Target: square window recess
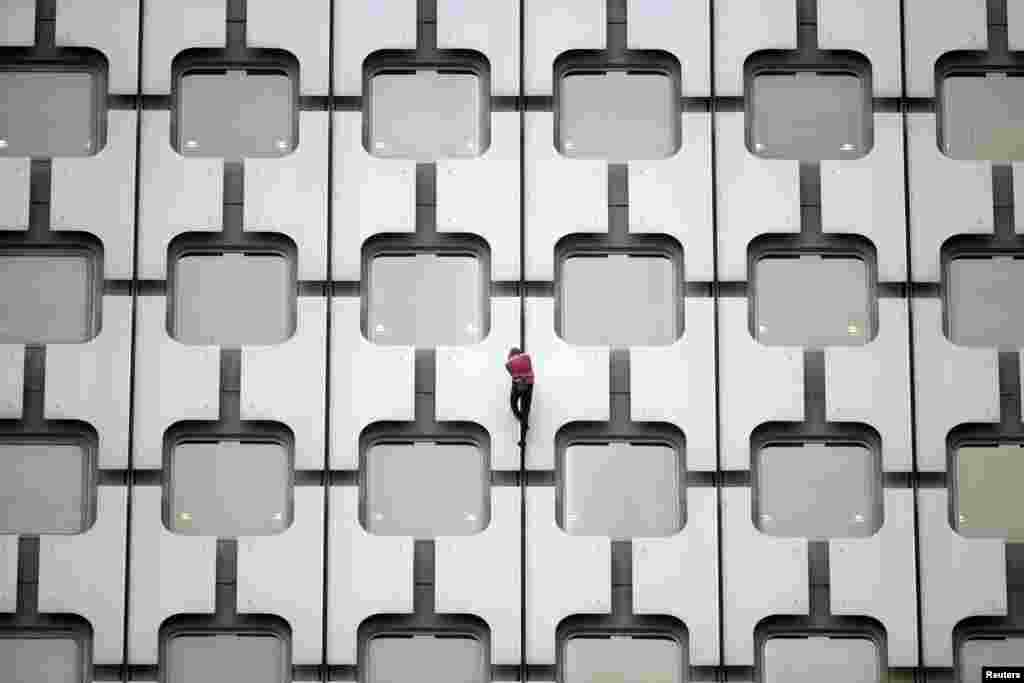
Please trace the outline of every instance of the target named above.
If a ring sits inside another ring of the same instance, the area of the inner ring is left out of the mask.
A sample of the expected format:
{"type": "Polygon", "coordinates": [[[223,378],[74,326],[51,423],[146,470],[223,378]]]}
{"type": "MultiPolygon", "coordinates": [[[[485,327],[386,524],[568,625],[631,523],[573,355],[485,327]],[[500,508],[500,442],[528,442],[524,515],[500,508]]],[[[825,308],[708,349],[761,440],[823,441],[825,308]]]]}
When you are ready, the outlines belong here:
{"type": "Polygon", "coordinates": [[[791,444],[766,446],[756,454],[755,525],[763,532],[769,535],[823,540],[872,536],[880,527],[882,520],[882,499],[881,476],[876,459],[868,448],[858,445],[791,444]]]}
{"type": "Polygon", "coordinates": [[[960,675],[959,680],[963,683],[984,683],[982,672],[982,667],[1020,667],[1024,661],[1024,636],[995,636],[985,635],[966,639],[961,645],[959,663],[960,675]]]}
{"type": "Polygon", "coordinates": [[[84,661],[86,656],[85,643],[70,637],[55,637],[51,635],[11,633],[0,636],[0,680],[22,683],[85,683],[84,661]]]}
{"type": "Polygon", "coordinates": [[[170,333],[172,337],[185,344],[231,346],[279,344],[289,339],[294,332],[296,321],[296,277],[294,265],[285,256],[270,254],[225,253],[221,254],[185,254],[173,263],[173,291],[170,333]]]}
{"type": "Polygon", "coordinates": [[[757,260],[754,265],[754,336],[760,343],[771,346],[799,346],[807,348],[819,348],[829,346],[859,346],[868,343],[875,335],[867,263],[856,257],[823,257],[819,255],[801,255],[797,257],[767,257],[757,260]]]}
{"type": "Polygon", "coordinates": [[[567,343],[579,345],[616,346],[660,346],[673,344],[681,334],[680,313],[681,286],[672,260],[662,256],[637,256],[622,254],[606,255],[579,255],[566,258],[562,263],[559,307],[560,335],[567,343]]]}
{"type": "Polygon", "coordinates": [[[962,446],[956,450],[956,520],[958,533],[968,537],[997,537],[1019,542],[1024,540],[1024,501],[1019,494],[1019,482],[1024,481],[1024,446],[1004,444],[989,446],[962,446]]]}
{"type": "Polygon", "coordinates": [[[90,341],[99,331],[99,314],[101,278],[100,268],[95,255],[83,250],[18,250],[0,250],[0,344],[34,344],[79,343],[90,341]]]}
{"type": "Polygon", "coordinates": [[[948,264],[948,284],[945,301],[947,307],[948,335],[951,342],[961,346],[1017,349],[1024,346],[1024,300],[1020,297],[1024,289],[1024,258],[1003,256],[992,258],[954,258],[948,264]]]}
{"type": "Polygon", "coordinates": [[[765,641],[763,647],[763,683],[819,683],[826,681],[841,683],[878,683],[881,679],[878,645],[866,638],[792,637],[772,637],[765,641]]]}
{"type": "Polygon", "coordinates": [[[0,533],[25,534],[79,534],[92,526],[95,508],[96,485],[94,477],[92,455],[84,445],[68,443],[25,443],[9,442],[0,444],[0,510],[5,511],[0,517],[0,533]]]}
{"type": "Polygon", "coordinates": [[[663,159],[676,155],[681,143],[681,115],[678,92],[680,87],[668,73],[612,70],[608,71],[569,72],[558,80],[556,120],[556,147],[561,154],[569,158],[599,159],[615,162],[645,159],[663,159]]]}
{"type": "Polygon", "coordinates": [[[615,540],[643,537],[659,537],[672,535],[682,528],[679,458],[673,447],[659,445],[638,445],[626,443],[578,444],[569,446],[565,452],[561,518],[563,528],[568,534],[607,536],[615,540]]]}
{"type": "Polygon", "coordinates": [[[250,683],[284,683],[290,681],[291,662],[286,660],[288,648],[284,639],[276,634],[190,633],[170,637],[167,643],[165,676],[162,680],[168,683],[192,683],[196,681],[224,681],[235,680],[250,683]]]}
{"type": "Polygon", "coordinates": [[[946,156],[956,159],[1007,161],[1024,161],[1024,75],[999,73],[948,76],[941,82],[941,101],[940,148],[946,156]]]}
{"type": "Polygon", "coordinates": [[[214,442],[185,442],[174,445],[170,454],[169,473],[165,480],[166,527],[176,534],[225,537],[274,535],[285,530],[291,525],[293,507],[292,464],[288,451],[279,443],[226,441],[214,442]]]}
{"type": "Polygon", "coordinates": [[[293,151],[297,144],[297,93],[295,81],[283,72],[245,69],[219,70],[196,69],[183,72],[177,85],[175,101],[176,110],[174,142],[176,151],[184,156],[219,157],[230,159],[285,156],[293,151]]]}
{"type": "Polygon", "coordinates": [[[411,345],[424,348],[473,344],[483,339],[485,296],[482,268],[479,259],[473,255],[411,254],[379,256],[371,260],[367,331],[370,341],[384,345],[411,345]]]}
{"type": "Polygon", "coordinates": [[[415,442],[411,443],[378,443],[369,449],[365,457],[363,489],[364,527],[372,534],[421,538],[471,535],[481,531],[489,525],[490,507],[489,473],[483,452],[473,444],[415,442]]]}
{"type": "Polygon", "coordinates": [[[0,109],[0,156],[27,157],[81,157],[95,155],[100,149],[99,131],[100,121],[99,103],[102,95],[96,74],[84,71],[0,70],[0,99],[4,104],[0,109]]]}
{"type": "Polygon", "coordinates": [[[751,153],[766,158],[812,161],[859,158],[870,152],[872,123],[864,79],[852,73],[822,73],[802,71],[794,73],[763,73],[754,75],[748,104],[747,137],[748,148],[751,153]]]}
{"type": "Polygon", "coordinates": [[[484,91],[484,81],[476,73],[429,70],[382,72],[369,78],[369,123],[366,141],[367,151],[375,157],[409,159],[425,163],[444,159],[477,157],[484,153],[489,143],[489,94],[484,91]]]}
{"type": "Polygon", "coordinates": [[[368,644],[367,661],[367,683],[420,683],[425,680],[424,673],[431,672],[426,679],[464,683],[483,683],[490,680],[489,665],[483,643],[475,638],[463,636],[450,636],[440,637],[425,635],[410,636],[380,636],[372,638],[368,644]]]}
{"type": "Polygon", "coordinates": [[[668,638],[619,636],[607,637],[582,636],[569,638],[565,646],[562,683],[681,683],[683,679],[683,660],[682,649],[679,643],[668,638]]]}

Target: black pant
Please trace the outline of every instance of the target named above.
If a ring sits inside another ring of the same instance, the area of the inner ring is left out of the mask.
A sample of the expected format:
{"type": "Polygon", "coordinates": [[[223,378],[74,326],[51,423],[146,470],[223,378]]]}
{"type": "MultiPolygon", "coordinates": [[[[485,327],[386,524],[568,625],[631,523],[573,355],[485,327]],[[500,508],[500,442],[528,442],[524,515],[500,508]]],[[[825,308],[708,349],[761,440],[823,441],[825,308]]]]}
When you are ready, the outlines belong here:
{"type": "Polygon", "coordinates": [[[513,382],[511,390],[510,399],[511,409],[514,415],[522,424],[525,430],[528,426],[528,419],[532,401],[533,385],[529,383],[513,382]]]}

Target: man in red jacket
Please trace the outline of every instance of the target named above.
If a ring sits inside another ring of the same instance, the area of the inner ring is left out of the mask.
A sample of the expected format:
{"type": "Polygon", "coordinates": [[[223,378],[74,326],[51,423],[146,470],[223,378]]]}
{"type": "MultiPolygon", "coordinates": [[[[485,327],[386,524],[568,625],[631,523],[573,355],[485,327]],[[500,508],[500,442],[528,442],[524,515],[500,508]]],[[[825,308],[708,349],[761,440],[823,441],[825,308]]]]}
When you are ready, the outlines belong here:
{"type": "Polygon", "coordinates": [[[505,366],[512,378],[510,401],[512,412],[522,425],[523,433],[528,430],[528,420],[532,399],[534,376],[530,356],[517,347],[512,347],[508,354],[508,359],[505,366]]]}

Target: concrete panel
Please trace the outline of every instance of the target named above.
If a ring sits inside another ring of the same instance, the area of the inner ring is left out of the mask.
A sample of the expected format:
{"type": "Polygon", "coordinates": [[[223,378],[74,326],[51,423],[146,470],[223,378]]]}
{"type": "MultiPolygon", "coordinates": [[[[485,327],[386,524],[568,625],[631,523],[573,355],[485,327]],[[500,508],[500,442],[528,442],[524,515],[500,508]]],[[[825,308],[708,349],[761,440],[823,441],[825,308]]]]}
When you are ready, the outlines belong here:
{"type": "Polygon", "coordinates": [[[762,533],[752,525],[751,492],[749,488],[724,488],[723,493],[723,577],[725,642],[724,665],[751,666],[754,662],[754,628],[765,617],[777,615],[805,615],[809,609],[809,590],[806,539],[772,537],[762,533]]]}
{"type": "Polygon", "coordinates": [[[414,540],[410,537],[369,535],[361,526],[358,518],[359,492],[357,487],[335,487],[330,490],[330,535],[328,543],[329,580],[328,605],[328,664],[355,664],[357,660],[357,631],[361,622],[375,614],[411,613],[413,606],[413,556],[414,540]]]}
{"type": "Polygon", "coordinates": [[[416,0],[380,0],[376,2],[360,2],[356,0],[346,0],[336,4],[334,11],[334,41],[335,45],[334,64],[334,90],[336,96],[357,96],[361,94],[363,61],[370,52],[387,49],[402,50],[413,50],[416,46],[416,0]]]}
{"type": "Polygon", "coordinates": [[[571,159],[561,156],[554,147],[553,131],[554,127],[553,114],[549,112],[528,112],[526,116],[526,150],[527,160],[525,189],[526,231],[527,250],[526,278],[532,280],[553,280],[554,268],[554,246],[561,237],[570,233],[605,232],[608,226],[607,201],[607,163],[602,161],[571,159]]]}
{"type": "Polygon", "coordinates": [[[906,231],[897,227],[906,225],[903,162],[902,120],[899,114],[877,113],[874,117],[874,146],[871,152],[860,160],[826,160],[821,162],[821,214],[823,231],[833,233],[853,233],[867,236],[876,247],[879,278],[880,282],[906,280],[906,231]]]}
{"type": "Polygon", "coordinates": [[[914,547],[913,492],[907,489],[886,489],[885,493],[884,524],[876,534],[868,538],[829,540],[829,564],[831,581],[830,612],[839,615],[865,615],[877,618],[886,629],[886,643],[889,666],[910,667],[917,665],[916,582],[914,547]]]}
{"type": "Polygon", "coordinates": [[[356,298],[335,298],[332,303],[331,439],[331,460],[329,464],[332,469],[357,469],[359,460],[358,439],[363,428],[376,421],[411,421],[414,416],[414,349],[410,347],[390,347],[378,346],[366,341],[360,330],[360,300],[356,298]]]}
{"type": "Polygon", "coordinates": [[[482,342],[469,346],[437,348],[437,373],[435,403],[435,416],[438,421],[464,420],[478,423],[487,430],[491,438],[491,470],[515,470],[519,469],[518,429],[517,422],[509,410],[508,393],[509,378],[503,364],[508,349],[519,343],[520,300],[512,298],[493,298],[491,302],[491,330],[482,342]]]}
{"type": "Polygon", "coordinates": [[[491,114],[491,147],[481,158],[466,160],[442,160],[437,163],[436,201],[438,230],[444,232],[466,232],[480,235],[485,238],[491,249],[491,280],[516,280],[519,276],[520,194],[519,127],[518,114],[510,112],[497,112],[491,114]]]}
{"type": "Polygon", "coordinates": [[[1004,541],[996,539],[967,539],[954,532],[949,523],[948,492],[944,489],[926,489],[918,491],[920,533],[922,621],[924,626],[922,636],[925,666],[951,667],[953,663],[952,630],[964,618],[977,615],[996,616],[1006,615],[1006,570],[1004,541]]]}
{"type": "Polygon", "coordinates": [[[953,160],[945,156],[938,150],[934,114],[908,114],[910,214],[912,272],[914,281],[938,281],[940,268],[940,248],[949,237],[960,234],[993,232],[991,166],[990,162],[953,160]],[[935,202],[935,198],[947,196],[951,188],[956,188],[956,201],[935,202]]]}
{"type": "Polygon", "coordinates": [[[98,237],[104,245],[104,269],[106,278],[129,279],[132,274],[132,254],[134,235],[134,206],[136,115],[134,111],[109,111],[107,142],[103,150],[93,157],[54,159],[52,165],[51,206],[53,230],[84,230],[98,237]]]}
{"type": "Polygon", "coordinates": [[[39,578],[39,611],[45,613],[72,613],[86,617],[93,627],[93,661],[97,664],[117,664],[122,661],[123,649],[122,635],[124,608],[125,550],[127,488],[103,486],[98,489],[96,518],[94,526],[84,533],[71,536],[41,536],[40,541],[39,578]]]}
{"type": "Polygon", "coordinates": [[[904,4],[904,18],[906,29],[906,47],[907,95],[911,97],[930,97],[934,96],[935,61],[945,53],[960,50],[987,50],[987,23],[986,0],[965,0],[944,6],[941,21],[936,20],[934,3],[929,0],[907,0],[904,4]]]}
{"type": "Polygon", "coordinates": [[[295,664],[319,664],[322,656],[322,634],[324,493],[321,487],[297,487],[294,492],[294,517],[291,526],[281,534],[257,537],[243,537],[238,540],[238,609],[240,613],[275,614],[286,619],[292,628],[292,659],[295,664]]]}
{"type": "Polygon", "coordinates": [[[18,539],[15,534],[0,536],[0,613],[12,613],[16,610],[17,594],[18,539]]]}
{"type": "Polygon", "coordinates": [[[10,45],[19,46],[32,45],[34,41],[35,16],[36,0],[7,0],[4,12],[4,22],[0,29],[0,45],[10,45]]]}
{"type": "Polygon", "coordinates": [[[363,242],[373,234],[382,232],[399,233],[412,232],[414,228],[415,208],[415,163],[410,161],[380,159],[370,156],[362,147],[362,122],[360,112],[337,112],[335,116],[334,143],[335,176],[332,200],[334,204],[334,240],[333,279],[338,280],[358,280],[360,276],[360,259],[363,242]]]}
{"type": "Polygon", "coordinates": [[[271,0],[249,0],[246,12],[246,46],[253,48],[279,48],[289,51],[298,58],[300,64],[301,94],[306,95],[326,95],[328,91],[330,19],[330,0],[302,0],[298,2],[282,3],[271,0]]]}
{"type": "Polygon", "coordinates": [[[19,419],[22,415],[22,406],[24,383],[24,345],[0,345],[0,389],[0,418],[11,419],[19,419]]]}
{"type": "Polygon", "coordinates": [[[324,389],[326,385],[326,299],[318,297],[300,297],[297,302],[298,321],[295,333],[286,343],[272,346],[244,347],[242,353],[241,416],[243,420],[275,420],[288,424],[295,436],[295,469],[323,470],[325,464],[324,439],[325,410],[324,389]]]}
{"type": "Polygon", "coordinates": [[[147,94],[165,94],[170,93],[171,63],[178,53],[189,48],[224,48],[226,37],[226,0],[184,0],[176,3],[147,3],[144,9],[144,32],[146,37],[143,47],[143,92],[147,94]]]}
{"type": "Polygon", "coordinates": [[[30,159],[26,158],[0,158],[0,184],[4,189],[4,201],[0,203],[0,230],[24,230],[28,227],[29,202],[30,159]]]}
{"type": "Polygon", "coordinates": [[[918,466],[921,471],[944,471],[946,467],[946,439],[950,430],[959,424],[971,422],[997,422],[999,418],[998,356],[996,350],[959,347],[949,343],[942,331],[941,301],[937,299],[917,299],[913,301],[915,333],[915,380],[917,420],[918,466]]]}
{"type": "Polygon", "coordinates": [[[751,462],[750,436],[753,429],[764,422],[777,421],[802,421],[804,417],[803,394],[803,357],[801,349],[794,347],[770,347],[762,345],[751,337],[748,327],[748,300],[725,298],[719,300],[720,312],[720,386],[722,411],[723,465],[726,470],[748,470],[751,462]]]}
{"type": "Polygon", "coordinates": [[[554,329],[554,301],[548,298],[529,297],[526,301],[526,350],[531,354],[537,379],[533,397],[530,429],[527,433],[527,467],[531,469],[554,469],[554,436],[564,424],[577,420],[594,421],[607,421],[609,417],[609,352],[607,348],[569,346],[556,336],[554,329]]]}
{"type": "Polygon", "coordinates": [[[81,420],[90,424],[96,429],[99,439],[99,467],[104,468],[126,468],[128,456],[128,426],[130,382],[131,316],[132,299],[126,296],[105,296],[103,302],[103,323],[99,335],[87,343],[70,345],[60,344],[48,345],[47,352],[45,414],[48,419],[63,420],[81,420]]]}
{"type": "Polygon", "coordinates": [[[674,236],[681,242],[684,252],[684,277],[688,280],[713,280],[711,213],[710,115],[702,113],[687,113],[682,115],[682,146],[679,153],[669,159],[631,162],[628,167],[629,206],[630,233],[662,233],[674,236]]]}
{"type": "Polygon", "coordinates": [[[525,95],[550,95],[553,90],[553,62],[561,52],[578,49],[604,50],[606,43],[606,4],[600,0],[564,0],[558,3],[526,3],[524,69],[525,95]]]}
{"type": "Polygon", "coordinates": [[[315,280],[326,280],[326,251],[327,233],[326,210],[327,186],[327,113],[302,111],[300,114],[300,130],[299,145],[292,154],[281,158],[255,158],[245,160],[245,173],[244,222],[246,230],[278,232],[288,235],[295,241],[298,251],[298,279],[315,280]]]}
{"type": "Polygon", "coordinates": [[[631,367],[631,418],[637,422],[664,421],[678,425],[686,437],[686,470],[713,471],[716,467],[715,426],[717,421],[715,402],[706,399],[715,393],[713,300],[705,298],[686,298],[685,303],[685,333],[674,345],[666,347],[634,347],[630,349],[631,367]],[[665,377],[675,379],[666,383],[665,377]]]}
{"type": "Polygon", "coordinates": [[[139,0],[121,0],[99,3],[83,3],[72,0],[56,0],[56,16],[55,37],[57,46],[89,47],[97,49],[105,55],[109,65],[108,78],[110,92],[114,94],[132,94],[138,92],[138,46],[139,0]]]}
{"type": "Polygon", "coordinates": [[[528,538],[527,559],[526,633],[527,637],[526,660],[529,665],[555,664],[555,631],[561,619],[576,614],[603,614],[611,611],[611,596],[610,541],[607,537],[570,536],[558,527],[555,518],[555,489],[551,487],[529,487],[527,491],[528,538]]]}
{"type": "Polygon", "coordinates": [[[490,3],[473,0],[438,0],[436,9],[437,39],[439,49],[472,49],[483,53],[490,61],[492,94],[498,96],[514,96],[518,94],[519,82],[519,3],[490,3]]]}
{"type": "Polygon", "coordinates": [[[851,3],[840,0],[820,0],[818,4],[818,19],[819,47],[824,50],[852,50],[862,53],[870,60],[874,94],[881,97],[897,97],[901,95],[901,22],[899,2],[851,3]]]}
{"type": "Polygon", "coordinates": [[[825,350],[827,420],[841,422],[862,422],[874,426],[882,436],[883,466],[886,471],[909,471],[912,463],[910,424],[910,377],[907,303],[901,299],[879,299],[879,333],[873,341],[864,346],[834,347],[825,350]]]}
{"type": "Polygon", "coordinates": [[[752,155],[746,148],[744,138],[744,114],[740,112],[722,112],[717,115],[718,150],[717,155],[717,188],[719,228],[719,277],[724,280],[746,280],[747,246],[756,235],[766,233],[787,233],[798,232],[800,227],[799,202],[799,165],[797,161],[764,159],[752,155]]]}
{"type": "Polygon", "coordinates": [[[131,599],[129,621],[132,630],[129,639],[128,661],[132,664],[156,664],[158,657],[158,630],[164,619],[177,614],[210,614],[214,609],[216,574],[216,538],[173,534],[164,527],[161,516],[161,487],[138,486],[133,489],[133,505],[131,539],[132,552],[130,582],[131,599]]]}
{"type": "Polygon", "coordinates": [[[486,530],[473,536],[441,537],[436,540],[436,609],[437,613],[473,614],[482,617],[491,628],[491,660],[493,664],[506,665],[519,664],[520,646],[520,492],[516,488],[496,487],[491,490],[491,520],[486,530]]]}
{"type": "Polygon", "coordinates": [[[209,346],[186,346],[172,339],[166,331],[166,300],[157,296],[142,296],[137,299],[137,335],[134,408],[135,468],[161,468],[164,433],[169,426],[181,420],[216,420],[219,414],[219,348],[209,346]]]}
{"type": "Polygon", "coordinates": [[[684,622],[689,632],[689,655],[691,665],[714,666],[720,663],[718,632],[718,583],[717,492],[710,488],[691,488],[687,491],[685,527],[681,532],[666,538],[638,538],[633,540],[633,592],[634,612],[638,614],[671,614],[684,622]]]}
{"type": "Polygon", "coordinates": [[[173,150],[170,143],[170,113],[166,111],[144,111],[142,115],[142,138],[140,199],[139,274],[139,278],[166,279],[167,246],[176,234],[189,231],[219,231],[222,227],[223,192],[223,161],[219,159],[197,158],[185,158],[173,150]]]}
{"type": "Polygon", "coordinates": [[[710,16],[708,3],[674,3],[661,0],[627,0],[627,44],[630,49],[659,49],[669,51],[679,59],[682,69],[682,92],[684,96],[708,96],[710,92],[710,16]]]}
{"type": "MultiPolygon", "coordinates": [[[[738,96],[743,94],[743,63],[751,53],[762,50],[794,50],[797,44],[796,27],[796,4],[788,0],[766,0],[759,5],[757,17],[751,17],[751,8],[747,0],[718,0],[714,5],[716,36],[716,95],[738,96]]],[[[739,139],[742,144],[742,134],[739,139]]]]}

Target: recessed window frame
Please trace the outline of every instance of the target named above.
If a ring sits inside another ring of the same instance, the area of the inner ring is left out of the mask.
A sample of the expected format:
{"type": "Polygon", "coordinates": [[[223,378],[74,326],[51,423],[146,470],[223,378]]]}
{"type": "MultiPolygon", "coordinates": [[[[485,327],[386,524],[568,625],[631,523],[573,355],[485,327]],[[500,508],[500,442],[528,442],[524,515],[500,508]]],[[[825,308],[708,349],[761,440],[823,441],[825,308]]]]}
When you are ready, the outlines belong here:
{"type": "Polygon", "coordinates": [[[171,640],[181,637],[225,636],[274,638],[280,642],[283,651],[282,664],[280,671],[282,683],[291,683],[292,667],[292,643],[293,635],[290,625],[282,618],[275,615],[263,614],[237,614],[227,622],[221,621],[210,615],[194,614],[178,614],[165,619],[158,629],[158,667],[159,683],[169,683],[169,655],[168,651],[171,640]]]}
{"type": "Polygon", "coordinates": [[[370,667],[369,654],[371,641],[376,638],[389,637],[406,637],[429,636],[445,638],[465,638],[472,639],[480,643],[484,658],[482,669],[486,678],[483,683],[490,683],[491,666],[493,662],[491,631],[488,623],[476,615],[468,614],[436,614],[420,617],[398,614],[377,614],[364,619],[357,628],[357,657],[358,683],[370,683],[370,667]]]}
{"type": "Polygon", "coordinates": [[[872,617],[844,617],[830,616],[828,625],[810,625],[808,617],[784,617],[776,616],[764,619],[755,626],[755,664],[756,680],[765,681],[765,649],[769,640],[782,638],[803,639],[826,637],[830,639],[847,640],[866,640],[872,643],[876,649],[879,680],[875,683],[881,683],[888,680],[888,669],[887,632],[882,624],[872,617]]]}
{"type": "Polygon", "coordinates": [[[745,145],[748,152],[757,158],[816,162],[830,160],[850,160],[861,159],[871,154],[874,148],[873,70],[870,62],[866,56],[858,52],[846,50],[817,51],[812,62],[798,51],[772,50],[761,50],[753,53],[746,58],[743,67],[744,89],[745,145]],[[864,153],[804,160],[778,155],[765,154],[756,150],[754,135],[755,108],[754,85],[756,78],[763,76],[796,74],[801,72],[829,76],[847,75],[857,77],[862,83],[865,128],[862,133],[865,146],[864,153]]]}
{"type": "Polygon", "coordinates": [[[676,617],[665,615],[632,615],[626,620],[609,615],[576,614],[562,619],[556,627],[555,640],[556,646],[555,679],[556,683],[566,683],[566,657],[568,644],[571,640],[581,638],[629,638],[667,640],[673,642],[679,649],[681,657],[680,667],[681,677],[677,683],[687,683],[690,679],[690,642],[688,626],[676,617]]]}
{"type": "MultiPolygon", "coordinates": [[[[989,260],[995,258],[1009,258],[1024,261],[1024,236],[1014,236],[1008,240],[994,240],[991,235],[966,234],[952,237],[945,241],[940,249],[940,287],[942,306],[942,331],[946,340],[953,344],[950,312],[952,303],[952,266],[954,261],[964,259],[989,260]]],[[[985,347],[973,345],[967,348],[976,348],[1016,350],[1019,347],[985,347]]]]}
{"type": "MultiPolygon", "coordinates": [[[[963,448],[978,447],[993,447],[1008,446],[1020,448],[1024,457],[1024,431],[1015,428],[1009,429],[994,423],[963,423],[952,428],[946,437],[946,461],[948,501],[947,521],[951,529],[958,535],[962,535],[959,519],[960,492],[959,471],[959,450],[963,448]]],[[[964,538],[1006,539],[1006,536],[983,534],[972,534],[964,538]]]]}
{"type": "Polygon", "coordinates": [[[964,667],[963,656],[963,650],[967,643],[974,640],[996,640],[1011,639],[1024,641],[1024,629],[1010,617],[980,616],[974,616],[963,619],[954,626],[952,638],[953,642],[953,673],[957,677],[964,667]]]}
{"type": "Polygon", "coordinates": [[[94,630],[90,622],[78,614],[40,614],[27,624],[24,619],[12,614],[0,616],[0,639],[11,639],[70,640],[75,643],[78,652],[77,661],[79,677],[76,683],[90,683],[94,680],[93,669],[94,630]]]}

